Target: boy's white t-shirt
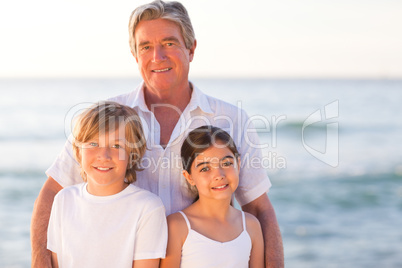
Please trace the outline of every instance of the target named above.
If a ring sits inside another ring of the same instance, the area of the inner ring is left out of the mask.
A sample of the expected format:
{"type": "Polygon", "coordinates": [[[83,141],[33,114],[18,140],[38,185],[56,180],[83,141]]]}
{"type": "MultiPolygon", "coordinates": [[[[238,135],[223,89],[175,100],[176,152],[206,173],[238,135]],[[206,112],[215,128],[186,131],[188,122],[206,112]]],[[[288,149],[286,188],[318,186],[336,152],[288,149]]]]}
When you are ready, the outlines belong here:
{"type": "Polygon", "coordinates": [[[167,229],[165,209],[159,197],[149,192],[131,184],[119,193],[111,196],[93,196],[86,191],[86,182],[65,188],[56,195],[53,205],[48,228],[48,241],[47,248],[57,254],[59,265],[63,267],[131,267],[133,260],[164,258],[167,244],[167,229]]]}

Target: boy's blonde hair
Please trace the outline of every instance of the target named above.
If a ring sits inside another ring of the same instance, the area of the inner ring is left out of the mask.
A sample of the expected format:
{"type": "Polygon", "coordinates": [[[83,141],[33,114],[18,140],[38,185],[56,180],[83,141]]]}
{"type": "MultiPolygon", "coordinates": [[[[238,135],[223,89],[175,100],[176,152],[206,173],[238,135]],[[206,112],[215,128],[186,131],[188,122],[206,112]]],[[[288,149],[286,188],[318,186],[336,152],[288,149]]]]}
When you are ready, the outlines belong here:
{"type": "MultiPolygon", "coordinates": [[[[136,181],[136,171],[141,170],[140,166],[140,162],[146,150],[146,143],[140,119],[136,111],[130,107],[114,102],[106,101],[104,102],[100,102],[79,115],[73,131],[74,140],[73,145],[73,150],[75,158],[81,164],[82,160],[81,156],[82,144],[89,141],[95,137],[116,130],[124,124],[125,134],[125,145],[126,151],[129,156],[129,162],[126,173],[126,183],[132,183],[136,181]]],[[[86,173],[81,168],[81,175],[84,181],[87,181],[86,173]]]]}

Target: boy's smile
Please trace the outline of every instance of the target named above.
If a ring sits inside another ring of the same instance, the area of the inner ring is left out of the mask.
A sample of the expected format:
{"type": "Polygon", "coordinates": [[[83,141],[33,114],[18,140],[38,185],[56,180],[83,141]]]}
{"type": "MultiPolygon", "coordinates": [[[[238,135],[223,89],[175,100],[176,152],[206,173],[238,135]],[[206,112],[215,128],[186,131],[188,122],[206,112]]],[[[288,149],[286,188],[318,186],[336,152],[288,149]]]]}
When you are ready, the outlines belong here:
{"type": "Polygon", "coordinates": [[[117,130],[108,133],[100,135],[83,144],[81,151],[82,157],[82,167],[87,176],[88,186],[88,193],[95,195],[111,195],[119,192],[126,187],[127,184],[124,181],[129,161],[129,156],[125,149],[124,128],[120,132],[118,128],[117,130]],[[118,136],[121,132],[123,136],[118,136]]]}

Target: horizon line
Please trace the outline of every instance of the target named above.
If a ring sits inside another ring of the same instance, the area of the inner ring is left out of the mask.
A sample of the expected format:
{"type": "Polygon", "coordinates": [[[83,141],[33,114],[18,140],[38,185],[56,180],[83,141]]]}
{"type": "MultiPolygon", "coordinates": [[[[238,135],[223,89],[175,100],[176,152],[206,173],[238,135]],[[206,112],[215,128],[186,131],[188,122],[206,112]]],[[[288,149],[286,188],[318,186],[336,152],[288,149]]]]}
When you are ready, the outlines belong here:
{"type": "MultiPolygon", "coordinates": [[[[208,76],[196,75],[194,76],[189,76],[189,80],[198,79],[221,80],[402,80],[402,76],[317,76],[252,76],[240,76],[235,77],[231,76],[208,76]]],[[[120,79],[131,80],[143,80],[141,76],[10,76],[4,77],[0,76],[0,80],[64,80],[80,80],[78,79],[89,80],[102,79],[109,80],[120,79]]]]}

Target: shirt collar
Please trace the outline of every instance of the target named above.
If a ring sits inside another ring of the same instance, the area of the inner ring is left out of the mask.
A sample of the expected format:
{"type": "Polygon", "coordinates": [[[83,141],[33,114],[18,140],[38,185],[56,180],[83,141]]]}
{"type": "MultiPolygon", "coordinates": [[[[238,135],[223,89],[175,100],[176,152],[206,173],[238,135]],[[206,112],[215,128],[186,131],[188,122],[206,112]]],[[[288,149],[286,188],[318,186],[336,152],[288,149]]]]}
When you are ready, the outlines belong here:
{"type": "MultiPolygon", "coordinates": [[[[195,110],[198,106],[203,112],[207,113],[211,113],[212,114],[213,112],[210,106],[207,96],[192,83],[190,81],[192,88],[192,95],[189,103],[186,108],[186,110],[191,111],[195,110]]],[[[150,112],[145,102],[144,89],[144,81],[142,81],[140,85],[139,84],[138,89],[133,101],[133,106],[137,106],[140,109],[145,112],[150,112]]]]}
{"type": "Polygon", "coordinates": [[[193,90],[192,91],[192,95],[189,104],[188,104],[186,109],[190,110],[188,111],[192,111],[195,110],[198,106],[203,112],[207,113],[211,113],[212,114],[213,112],[210,106],[207,96],[192,83],[190,81],[193,90]]]}
{"type": "Polygon", "coordinates": [[[150,112],[145,102],[144,87],[144,82],[143,80],[137,88],[138,89],[134,98],[133,103],[133,107],[137,107],[144,112],[150,112]]]}

